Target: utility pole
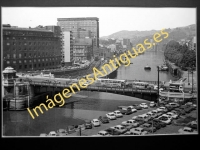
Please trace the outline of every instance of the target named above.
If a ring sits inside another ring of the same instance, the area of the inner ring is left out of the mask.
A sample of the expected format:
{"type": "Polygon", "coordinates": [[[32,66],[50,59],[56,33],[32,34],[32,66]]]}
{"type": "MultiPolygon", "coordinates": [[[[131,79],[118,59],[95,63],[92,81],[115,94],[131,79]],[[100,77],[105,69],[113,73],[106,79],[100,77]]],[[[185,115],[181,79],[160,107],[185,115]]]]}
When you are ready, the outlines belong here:
{"type": "Polygon", "coordinates": [[[158,90],[157,88],[158,92],[158,97],[157,104],[159,107],[159,66],[157,66],[158,76],[158,90]]]}

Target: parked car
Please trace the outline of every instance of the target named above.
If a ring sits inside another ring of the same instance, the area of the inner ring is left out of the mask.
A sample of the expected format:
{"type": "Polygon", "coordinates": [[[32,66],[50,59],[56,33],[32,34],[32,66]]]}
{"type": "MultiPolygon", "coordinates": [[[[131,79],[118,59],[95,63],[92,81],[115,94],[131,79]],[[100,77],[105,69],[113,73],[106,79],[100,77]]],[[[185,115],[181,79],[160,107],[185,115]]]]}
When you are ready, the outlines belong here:
{"type": "Polygon", "coordinates": [[[48,135],[49,136],[57,136],[57,133],[54,131],[50,131],[48,135]]]}
{"type": "Polygon", "coordinates": [[[143,114],[145,115],[138,115],[138,117],[134,120],[138,121],[143,120],[141,121],[147,122],[149,120],[147,115],[143,114]]]}
{"type": "Polygon", "coordinates": [[[94,127],[100,126],[100,121],[98,119],[94,119],[90,122],[92,123],[94,127]]]}
{"type": "Polygon", "coordinates": [[[170,105],[174,108],[176,108],[180,106],[178,103],[167,103],[170,105]]]}
{"type": "Polygon", "coordinates": [[[125,127],[121,125],[116,125],[118,126],[114,126],[114,130],[115,129],[118,131],[122,134],[128,131],[125,127]]]}
{"type": "Polygon", "coordinates": [[[150,112],[147,112],[146,114],[148,117],[148,121],[153,119],[154,117],[153,116],[154,114],[150,112]]]}
{"type": "Polygon", "coordinates": [[[134,104],[132,105],[135,109],[139,110],[142,110],[142,107],[138,104],[134,104]]]}
{"type": "Polygon", "coordinates": [[[106,116],[108,119],[112,120],[116,120],[116,117],[114,113],[112,111],[111,113],[107,113],[106,116]]]}
{"type": "Polygon", "coordinates": [[[134,113],[135,112],[137,112],[137,110],[138,109],[134,108],[134,106],[129,106],[127,107],[132,109],[130,110],[134,113]]]}
{"type": "Polygon", "coordinates": [[[145,135],[149,132],[145,131],[144,130],[144,129],[140,127],[136,127],[138,128],[134,128],[129,131],[133,133],[131,134],[138,135],[145,135]]]}
{"type": "Polygon", "coordinates": [[[124,108],[120,109],[120,112],[125,115],[126,115],[132,114],[132,112],[131,108],[124,108]]]}
{"type": "Polygon", "coordinates": [[[133,116],[132,119],[134,120],[139,116],[133,116]]]}
{"type": "Polygon", "coordinates": [[[156,128],[154,127],[151,126],[153,125],[146,123],[144,123],[144,124],[140,126],[140,127],[144,129],[144,131],[146,131],[150,133],[152,133],[156,131],[156,128]]]}
{"type": "Polygon", "coordinates": [[[171,120],[173,120],[173,119],[171,115],[164,114],[160,117],[166,117],[171,120]]]}
{"type": "Polygon", "coordinates": [[[156,107],[156,103],[154,102],[150,102],[149,106],[152,107],[156,107]]]}
{"type": "Polygon", "coordinates": [[[178,132],[182,134],[197,134],[197,131],[196,131],[189,127],[185,127],[178,130],[178,132]]]}
{"type": "Polygon", "coordinates": [[[147,123],[156,128],[156,130],[160,129],[161,127],[162,126],[158,123],[152,120],[147,122],[147,123]]]}
{"type": "Polygon", "coordinates": [[[66,128],[68,128],[68,133],[72,133],[77,132],[74,130],[76,130],[74,125],[70,125],[66,128]]]}
{"type": "Polygon", "coordinates": [[[99,116],[98,120],[102,123],[104,124],[105,123],[109,123],[109,118],[106,116],[99,116]]]}
{"type": "Polygon", "coordinates": [[[120,132],[113,127],[111,127],[105,130],[107,132],[111,135],[120,135],[122,133],[120,132]]]}
{"type": "Polygon", "coordinates": [[[171,124],[171,120],[167,117],[161,116],[158,118],[161,122],[163,122],[167,124],[171,124]]]}
{"type": "Polygon", "coordinates": [[[44,137],[48,136],[46,133],[42,133],[41,132],[40,137],[44,137]]]}
{"type": "Polygon", "coordinates": [[[197,129],[197,121],[193,121],[189,124],[189,128],[190,127],[193,129],[197,129]]]}
{"type": "Polygon", "coordinates": [[[135,120],[129,119],[131,120],[123,121],[122,124],[124,126],[133,125],[131,126],[135,127],[139,125],[135,120]]]}
{"type": "Polygon", "coordinates": [[[98,135],[103,136],[112,136],[106,131],[100,131],[99,130],[98,135]]]}
{"type": "Polygon", "coordinates": [[[117,110],[113,112],[117,118],[119,118],[123,117],[123,114],[118,110],[117,110]]]}
{"type": "Polygon", "coordinates": [[[91,120],[85,120],[85,128],[88,129],[92,129],[92,125],[91,120]]]}
{"type": "Polygon", "coordinates": [[[157,113],[156,113],[152,111],[146,113],[147,115],[151,115],[152,118],[156,118],[157,117],[157,113]]]}
{"type": "Polygon", "coordinates": [[[140,106],[145,109],[149,108],[147,107],[149,106],[145,103],[141,103],[140,106]]]}
{"type": "Polygon", "coordinates": [[[175,109],[179,114],[180,115],[185,115],[186,114],[185,110],[179,108],[175,108],[175,109]]]}
{"type": "Polygon", "coordinates": [[[167,112],[168,110],[167,111],[166,107],[160,107],[156,109],[158,112],[167,112]]]}
{"type": "Polygon", "coordinates": [[[157,123],[162,127],[166,127],[166,123],[162,122],[158,119],[156,119],[152,120],[156,123],[157,123]]]}
{"type": "Polygon", "coordinates": [[[178,115],[171,112],[167,112],[167,115],[171,116],[173,119],[177,119],[178,117],[178,115]]]}
{"type": "Polygon", "coordinates": [[[64,136],[68,135],[68,133],[66,129],[59,129],[57,132],[57,136],[64,136]]]}

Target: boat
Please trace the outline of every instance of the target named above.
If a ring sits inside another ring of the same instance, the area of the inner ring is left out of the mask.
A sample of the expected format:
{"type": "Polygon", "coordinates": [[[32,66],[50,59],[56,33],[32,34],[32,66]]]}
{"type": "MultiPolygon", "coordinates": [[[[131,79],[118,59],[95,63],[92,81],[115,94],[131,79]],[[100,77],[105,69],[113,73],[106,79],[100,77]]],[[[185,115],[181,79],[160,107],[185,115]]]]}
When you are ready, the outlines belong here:
{"type": "Polygon", "coordinates": [[[144,67],[145,70],[151,70],[151,67],[147,65],[147,66],[144,67]]]}

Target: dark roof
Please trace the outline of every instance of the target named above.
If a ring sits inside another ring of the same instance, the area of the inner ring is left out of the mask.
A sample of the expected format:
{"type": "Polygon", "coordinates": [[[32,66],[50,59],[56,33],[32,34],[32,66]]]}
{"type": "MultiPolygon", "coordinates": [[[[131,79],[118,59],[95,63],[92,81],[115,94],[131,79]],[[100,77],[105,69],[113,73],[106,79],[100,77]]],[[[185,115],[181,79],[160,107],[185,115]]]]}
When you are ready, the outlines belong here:
{"type": "Polygon", "coordinates": [[[45,29],[31,28],[17,28],[7,27],[3,27],[3,30],[16,30],[29,31],[33,31],[46,32],[52,32],[52,31],[45,29]]]}

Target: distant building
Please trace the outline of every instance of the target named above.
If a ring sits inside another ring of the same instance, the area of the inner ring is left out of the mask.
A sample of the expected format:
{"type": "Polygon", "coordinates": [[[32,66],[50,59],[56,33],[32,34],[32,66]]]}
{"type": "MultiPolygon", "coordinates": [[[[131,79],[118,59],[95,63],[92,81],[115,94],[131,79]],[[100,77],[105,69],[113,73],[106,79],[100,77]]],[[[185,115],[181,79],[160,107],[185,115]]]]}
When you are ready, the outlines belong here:
{"type": "Polygon", "coordinates": [[[111,49],[111,52],[115,52],[116,50],[116,45],[114,44],[112,44],[107,47],[107,48],[111,49]]]}
{"type": "Polygon", "coordinates": [[[93,48],[91,44],[91,43],[84,42],[80,42],[78,43],[74,43],[73,46],[73,60],[75,61],[90,60],[91,60],[91,59],[93,56],[93,48]]]}
{"type": "Polygon", "coordinates": [[[59,33],[59,26],[49,27],[46,28],[41,26],[34,28],[24,28],[14,27],[7,25],[3,25],[3,68],[5,68],[9,66],[13,67],[16,71],[21,71],[40,70],[45,69],[56,68],[60,66],[61,62],[61,41],[59,33]]]}
{"type": "Polygon", "coordinates": [[[189,41],[188,44],[188,50],[192,50],[196,51],[196,36],[192,38],[193,39],[189,41]]]}
{"type": "Polygon", "coordinates": [[[93,40],[93,42],[94,46],[99,47],[99,18],[95,17],[86,17],[84,18],[59,18],[58,17],[57,22],[58,20],[57,25],[60,26],[63,30],[68,31],[72,31],[73,36],[75,41],[78,39],[83,38],[87,38],[85,37],[92,38],[93,40]]]}

